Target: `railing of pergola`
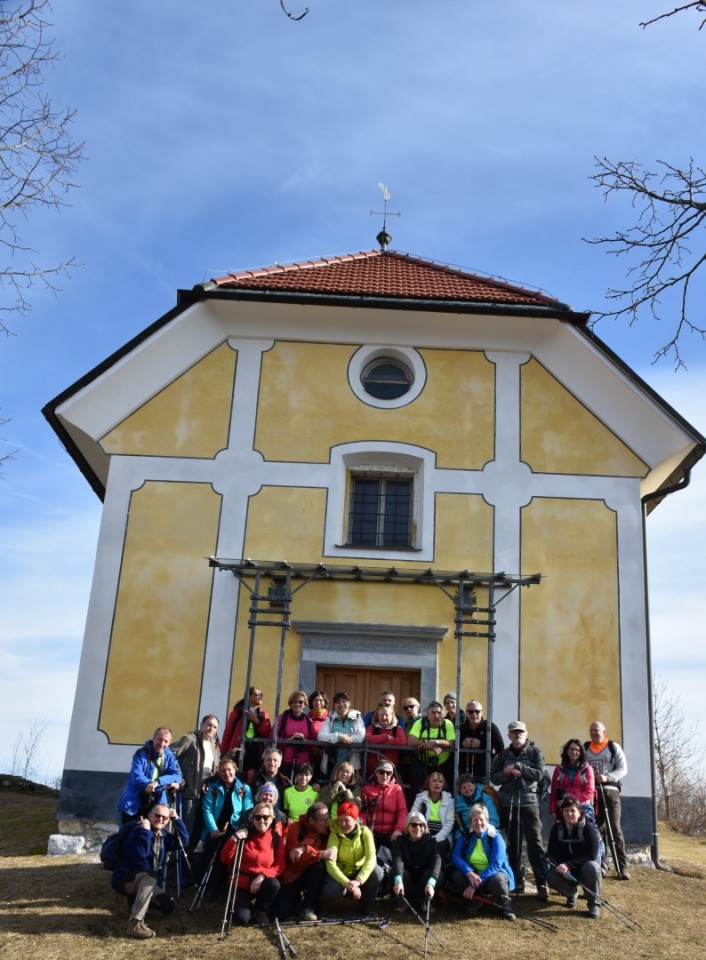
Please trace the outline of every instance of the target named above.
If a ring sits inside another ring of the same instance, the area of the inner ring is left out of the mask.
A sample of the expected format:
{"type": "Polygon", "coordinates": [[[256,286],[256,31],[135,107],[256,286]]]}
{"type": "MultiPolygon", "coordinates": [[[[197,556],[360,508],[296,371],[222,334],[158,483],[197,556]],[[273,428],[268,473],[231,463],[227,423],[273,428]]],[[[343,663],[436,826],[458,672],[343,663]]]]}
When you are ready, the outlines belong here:
{"type": "MultiPolygon", "coordinates": [[[[415,584],[436,586],[450,599],[454,609],[454,633],[457,649],[456,688],[459,698],[462,687],[463,639],[467,637],[486,638],[488,642],[486,708],[484,713],[490,731],[493,713],[493,653],[495,641],[495,614],[498,605],[518,588],[532,586],[541,583],[541,574],[517,575],[503,572],[481,573],[469,571],[442,571],[431,568],[419,569],[332,564],[310,564],[210,557],[208,566],[232,574],[250,596],[248,625],[250,633],[243,702],[248,703],[257,628],[264,626],[280,628],[280,638],[274,718],[279,717],[286,640],[291,624],[291,612],[294,595],[311,583],[337,581],[395,584],[415,584]],[[476,588],[486,588],[488,592],[487,606],[478,606],[476,588]]],[[[455,720],[455,769],[458,769],[460,748],[459,733],[461,706],[459,702],[455,720]]],[[[490,771],[491,739],[488,735],[486,747],[486,772],[490,771]]]]}

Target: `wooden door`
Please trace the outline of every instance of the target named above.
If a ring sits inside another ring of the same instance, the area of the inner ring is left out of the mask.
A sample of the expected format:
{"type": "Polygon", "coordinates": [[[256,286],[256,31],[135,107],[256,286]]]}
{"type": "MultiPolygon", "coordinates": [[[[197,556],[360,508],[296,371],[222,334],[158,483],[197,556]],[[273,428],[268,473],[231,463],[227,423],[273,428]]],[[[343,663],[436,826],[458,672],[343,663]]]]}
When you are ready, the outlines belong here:
{"type": "Polygon", "coordinates": [[[340,665],[332,666],[318,665],[316,676],[316,686],[325,691],[330,701],[329,710],[333,709],[333,695],[339,691],[345,691],[351,699],[351,706],[364,714],[376,708],[380,693],[384,690],[392,690],[396,699],[396,712],[401,715],[401,704],[405,698],[412,696],[419,700],[421,685],[421,674],[419,670],[403,670],[396,668],[383,668],[371,669],[354,666],[347,667],[340,665]]]}

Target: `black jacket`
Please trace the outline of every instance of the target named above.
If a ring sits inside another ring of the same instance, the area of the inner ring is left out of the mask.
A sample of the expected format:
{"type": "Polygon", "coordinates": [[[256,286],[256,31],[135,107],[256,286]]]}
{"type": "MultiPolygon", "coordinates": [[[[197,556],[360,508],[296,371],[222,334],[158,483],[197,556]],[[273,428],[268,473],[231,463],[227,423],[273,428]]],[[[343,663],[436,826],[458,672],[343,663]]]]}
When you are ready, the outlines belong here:
{"type": "Polygon", "coordinates": [[[441,871],[442,863],[439,846],[430,834],[425,834],[421,840],[415,842],[405,833],[395,839],[392,846],[393,868],[393,877],[402,877],[406,869],[413,883],[425,883],[430,879],[438,880],[441,871]]]}
{"type": "MultiPolygon", "coordinates": [[[[488,721],[485,717],[474,731],[472,730],[467,718],[460,726],[459,735],[461,747],[465,738],[471,737],[479,739],[483,753],[461,754],[461,771],[473,775],[476,782],[485,781],[486,775],[486,754],[488,734],[488,721]]],[[[490,726],[491,756],[491,765],[495,756],[504,749],[504,740],[497,726],[493,722],[490,726]]]]}

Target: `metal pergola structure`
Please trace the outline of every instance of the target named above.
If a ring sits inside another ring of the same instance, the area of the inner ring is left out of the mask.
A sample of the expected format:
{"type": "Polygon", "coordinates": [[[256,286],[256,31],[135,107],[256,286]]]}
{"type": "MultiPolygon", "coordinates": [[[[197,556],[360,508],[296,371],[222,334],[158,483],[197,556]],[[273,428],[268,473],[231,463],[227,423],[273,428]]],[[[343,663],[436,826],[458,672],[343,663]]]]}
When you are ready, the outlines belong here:
{"type": "MultiPolygon", "coordinates": [[[[503,572],[478,573],[467,570],[449,571],[387,567],[366,567],[355,565],[290,563],[286,561],[257,561],[249,558],[237,559],[209,557],[209,567],[231,573],[250,596],[248,625],[250,634],[243,703],[248,701],[257,628],[263,626],[280,628],[280,638],[274,718],[279,717],[282,684],[285,644],[290,625],[293,596],[312,582],[331,581],[433,585],[440,589],[454,605],[454,634],[457,646],[456,689],[459,698],[462,687],[462,666],[463,638],[468,637],[486,638],[488,642],[486,716],[489,731],[493,714],[493,654],[495,639],[495,614],[497,606],[519,587],[527,587],[541,583],[541,574],[517,575],[503,572]],[[488,589],[487,607],[478,606],[475,590],[480,587],[488,589]]],[[[458,701],[455,722],[455,769],[458,769],[460,746],[458,734],[461,705],[458,701]]],[[[488,735],[486,747],[486,772],[490,771],[491,739],[488,735]]]]}

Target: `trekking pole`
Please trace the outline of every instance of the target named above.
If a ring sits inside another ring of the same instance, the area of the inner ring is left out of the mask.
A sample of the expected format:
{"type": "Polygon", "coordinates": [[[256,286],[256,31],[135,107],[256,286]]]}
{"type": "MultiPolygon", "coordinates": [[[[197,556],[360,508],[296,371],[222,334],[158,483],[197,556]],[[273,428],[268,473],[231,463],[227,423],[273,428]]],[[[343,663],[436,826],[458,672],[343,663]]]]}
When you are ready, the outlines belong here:
{"type": "Polygon", "coordinates": [[[511,796],[509,831],[509,837],[514,847],[518,883],[524,887],[525,877],[522,865],[522,842],[520,804],[521,799],[518,787],[521,782],[520,778],[517,778],[513,787],[513,792],[511,796]],[[513,820],[515,833],[513,838],[513,820]]]}
{"type": "MultiPolygon", "coordinates": [[[[197,883],[190,860],[188,856],[179,832],[175,828],[175,833],[180,854],[183,859],[183,863],[186,865],[189,874],[194,885],[197,883]]],[[[181,894],[183,891],[183,880],[178,889],[178,897],[180,898],[181,894]]]]}
{"type": "Polygon", "coordinates": [[[237,884],[239,879],[245,841],[238,838],[234,837],[236,847],[233,860],[233,864],[230,875],[229,882],[229,888],[224,913],[220,937],[221,942],[230,933],[237,889],[237,884]]]}
{"type": "Polygon", "coordinates": [[[603,809],[605,826],[611,854],[617,875],[622,881],[622,869],[619,863],[617,855],[617,850],[615,845],[615,841],[606,801],[606,797],[603,782],[598,784],[600,792],[603,809]]]}
{"type": "MultiPolygon", "coordinates": [[[[526,920],[539,926],[556,933],[558,929],[557,925],[552,922],[545,919],[528,915],[520,912],[516,912],[513,907],[513,911],[518,919],[526,920]]],[[[474,893],[472,900],[474,900],[485,905],[491,906],[502,911],[503,907],[491,898],[474,893]]]]}
{"type": "Polygon", "coordinates": [[[430,930],[430,912],[431,902],[429,898],[425,898],[425,922],[424,945],[424,960],[427,960],[428,945],[428,941],[430,930]]]}
{"type": "Polygon", "coordinates": [[[289,938],[284,932],[278,918],[274,921],[280,952],[283,960],[286,960],[288,953],[295,959],[298,955],[289,938]]]}
{"type": "Polygon", "coordinates": [[[283,927],[296,926],[300,928],[306,928],[325,925],[339,925],[368,924],[375,925],[380,929],[384,929],[389,926],[391,921],[389,917],[375,916],[371,915],[358,918],[340,918],[342,919],[329,918],[313,921],[287,921],[279,925],[283,927]]]}
{"type": "Polygon", "coordinates": [[[426,899],[427,909],[426,907],[427,918],[426,920],[416,911],[407,898],[401,895],[402,900],[411,912],[425,928],[425,942],[426,944],[427,935],[430,934],[438,945],[443,949],[445,948],[435,933],[431,930],[428,917],[430,905],[430,901],[426,899]]]}
{"type": "Polygon", "coordinates": [[[204,908],[204,913],[207,914],[204,902],[204,898],[208,887],[216,859],[219,853],[221,846],[221,841],[220,839],[215,848],[206,870],[197,886],[189,911],[191,913],[199,910],[203,904],[204,908]]]}
{"type": "MultiPolygon", "coordinates": [[[[177,888],[177,899],[181,898],[183,882],[183,867],[186,856],[183,844],[175,826],[174,830],[177,835],[178,843],[176,870],[177,888]]],[[[181,791],[177,791],[175,797],[175,807],[178,819],[182,817],[182,802],[181,791]]]]}

